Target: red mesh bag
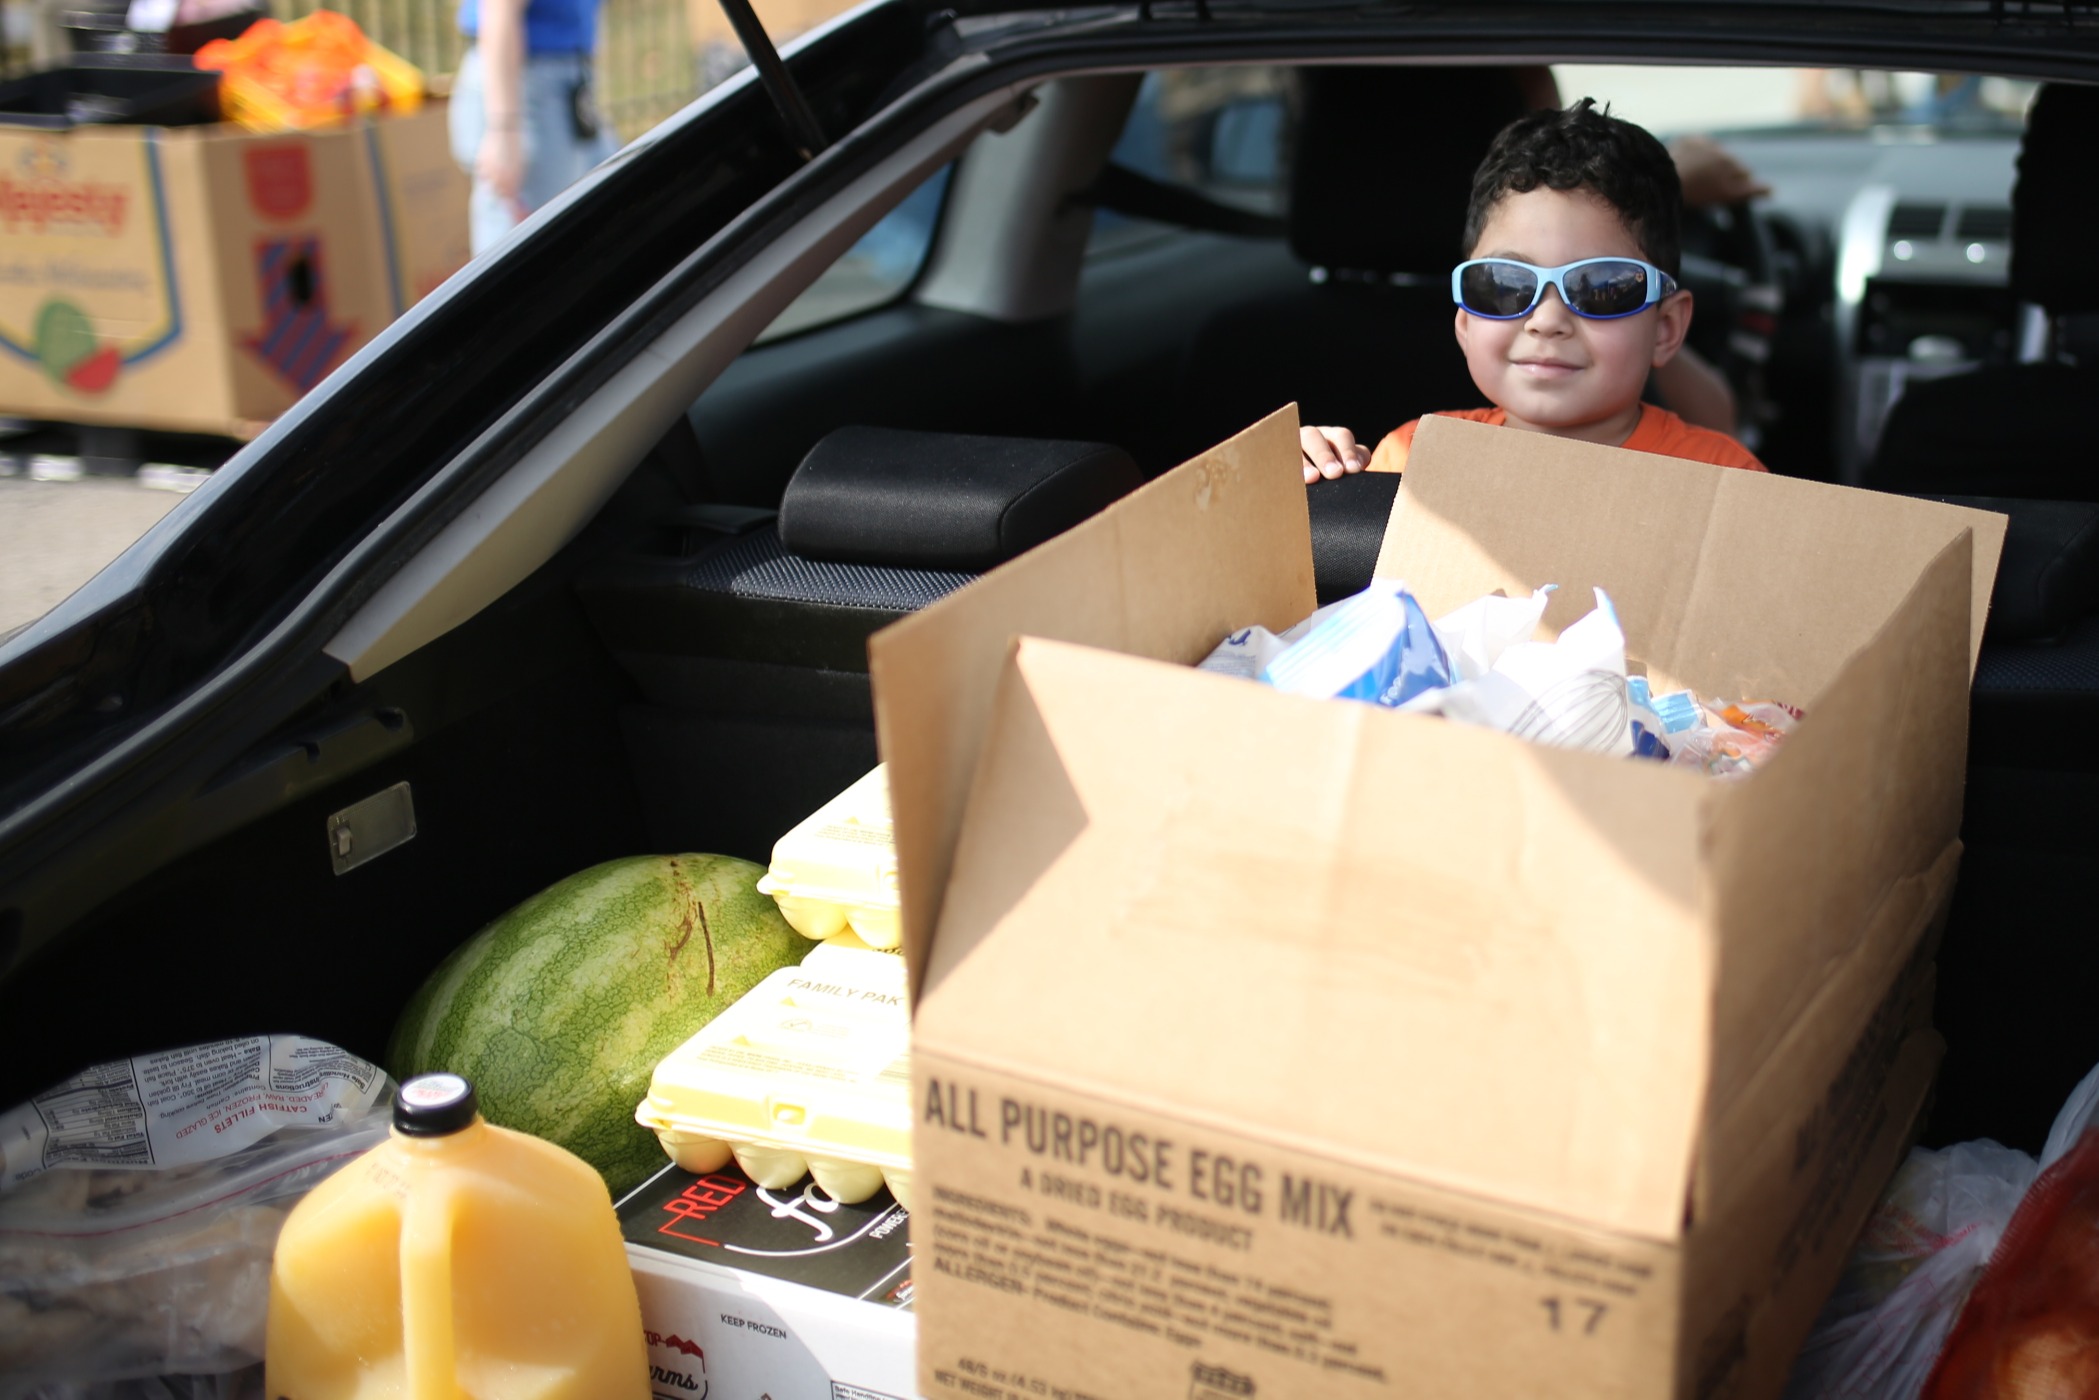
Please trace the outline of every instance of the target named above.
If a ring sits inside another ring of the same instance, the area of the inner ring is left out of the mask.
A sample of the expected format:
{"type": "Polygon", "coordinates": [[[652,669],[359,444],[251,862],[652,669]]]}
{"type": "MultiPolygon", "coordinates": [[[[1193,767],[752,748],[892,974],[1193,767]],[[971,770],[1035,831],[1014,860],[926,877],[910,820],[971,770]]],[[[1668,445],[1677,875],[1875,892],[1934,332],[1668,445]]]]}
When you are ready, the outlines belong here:
{"type": "Polygon", "coordinates": [[[1922,1400],[2099,1400],[2099,1130],[2085,1131],[2075,1146],[2043,1172],[2021,1202],[1975,1290],[1954,1327],[1925,1386],[1922,1400]]]}

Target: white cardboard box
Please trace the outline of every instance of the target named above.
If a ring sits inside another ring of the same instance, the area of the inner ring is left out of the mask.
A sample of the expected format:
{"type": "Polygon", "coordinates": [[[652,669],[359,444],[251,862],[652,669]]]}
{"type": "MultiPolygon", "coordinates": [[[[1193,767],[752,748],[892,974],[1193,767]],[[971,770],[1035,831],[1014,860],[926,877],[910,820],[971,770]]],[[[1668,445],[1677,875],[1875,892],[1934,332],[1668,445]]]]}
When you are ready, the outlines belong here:
{"type": "Polygon", "coordinates": [[[905,1400],[917,1394],[908,1213],[885,1192],[857,1205],[841,1205],[809,1181],[777,1193],[757,1186],[733,1168],[700,1177],[669,1167],[619,1203],[649,1346],[653,1392],[661,1400],[905,1400]]]}

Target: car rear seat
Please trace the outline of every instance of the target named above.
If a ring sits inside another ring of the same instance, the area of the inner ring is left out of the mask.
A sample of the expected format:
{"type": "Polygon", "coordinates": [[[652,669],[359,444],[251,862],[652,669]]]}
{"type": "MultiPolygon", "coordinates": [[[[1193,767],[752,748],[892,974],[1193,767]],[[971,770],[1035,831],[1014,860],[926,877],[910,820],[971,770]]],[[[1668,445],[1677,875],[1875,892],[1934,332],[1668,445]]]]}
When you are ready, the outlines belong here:
{"type": "Polygon", "coordinates": [[[2010,515],[2011,527],[1976,680],[1971,742],[1976,763],[2053,767],[2066,760],[2031,743],[2035,725],[2088,724],[2099,711],[2099,551],[2099,456],[2081,419],[2099,384],[2099,342],[2082,356],[2067,356],[2063,333],[2099,313],[2099,292],[2084,273],[2084,248],[2099,202],[2086,176],[2086,153],[2099,138],[2099,90],[2051,83],[2036,98],[2023,139],[2013,203],[2010,283],[2020,299],[2044,306],[2058,330],[2055,362],[1997,367],[1917,384],[1897,403],[1862,483],[1875,489],[1973,501],[2010,515]]]}
{"type": "Polygon", "coordinates": [[[1961,878],[1940,958],[1936,1024],[1949,1041],[1926,1145],[1990,1136],[2030,1151],[2039,1144],[2063,1098],[2099,1057],[2099,1021],[2089,1014],[2089,990],[2099,979],[2099,940],[2091,939],[2093,812],[2099,809],[2099,750],[2083,742],[2099,720],[2099,503],[2039,501],[1998,497],[1943,497],[2009,514],[2010,522],[1972,692],[1961,878]]]}
{"type": "Polygon", "coordinates": [[[778,512],[720,505],[689,506],[665,521],[646,545],[600,564],[579,578],[578,592],[595,629],[640,694],[621,716],[652,837],[665,848],[723,852],[763,860],[775,838],[877,762],[865,646],[873,631],[965,585],[979,573],[1077,523],[1142,482],[1136,462],[1118,448],[1094,444],[849,427],[825,436],[796,469],[778,512]]]}
{"type": "Polygon", "coordinates": [[[2099,1020],[2090,1016],[2088,990],[2099,977],[2099,943],[2090,938],[2092,813],[2099,808],[2099,753],[2082,742],[2099,721],[2099,474],[2083,414],[2099,383],[2099,339],[2077,346],[2078,321],[2099,315],[2099,294],[2084,271],[2083,252],[2099,203],[2087,175],[2091,145],[2099,136],[2099,90],[2049,84],[2030,110],[2013,199],[2011,285],[2020,299],[2042,305],[2055,320],[2057,362],[1997,367],[1915,385],[1895,406],[1863,485],[2004,510],[2011,522],[1973,689],[1962,876],[1940,961],[1937,1021],[1950,1043],[1926,1142],[1938,1144],[1986,1135],[2032,1151],[2073,1083],[2099,1058],[2099,1020]]]}
{"type": "Polygon", "coordinates": [[[1289,160],[1288,240],[1307,273],[1298,286],[1220,311],[1193,336],[1180,371],[1174,412],[1190,441],[1220,441],[1268,411],[1295,400],[1304,423],[1344,425],[1369,442],[1419,414],[1483,403],[1453,342],[1448,275],[1463,253],[1463,224],[1474,169],[1499,129],[1528,109],[1522,77],[1515,68],[1381,67],[1307,68],[1302,75],[1302,107],[1289,160]]]}
{"type": "Polygon", "coordinates": [[[1981,493],[2004,497],[2099,501],[2099,461],[2088,422],[2089,405],[2099,390],[2099,290],[2089,272],[2088,245],[2099,220],[2099,190],[2089,178],[2090,152],[2099,140],[2099,89],[2049,83],[2035,99],[2024,135],[2012,199],[2010,285],[2018,300],[2045,308],[2055,329],[2055,359],[2045,363],[1998,366],[1915,384],[1892,408],[1875,457],[1861,479],[1866,487],[1903,492],[1981,493]]]}

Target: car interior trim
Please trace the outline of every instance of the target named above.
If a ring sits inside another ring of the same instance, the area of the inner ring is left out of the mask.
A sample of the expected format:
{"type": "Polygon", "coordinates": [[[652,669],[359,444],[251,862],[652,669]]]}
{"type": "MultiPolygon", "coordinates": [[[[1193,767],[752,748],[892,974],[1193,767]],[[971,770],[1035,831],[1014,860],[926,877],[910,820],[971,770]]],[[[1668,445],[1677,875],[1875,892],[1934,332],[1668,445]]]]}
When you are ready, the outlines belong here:
{"type": "Polygon", "coordinates": [[[322,647],[361,681],[473,616],[542,564],[594,514],[631,468],[712,380],[791,300],[890,208],[1022,95],[1020,89],[1003,89],[958,109],[928,128],[923,135],[855,180],[823,206],[824,217],[805,218],[712,291],[581,404],[415,554],[322,647]]]}
{"type": "Polygon", "coordinates": [[[1021,323],[1067,313],[1075,303],[1078,271],[1092,223],[1093,207],[1073,198],[1094,185],[1137,93],[1141,79],[1136,73],[1062,79],[1044,86],[1040,108],[1008,134],[987,134],[961,162],[949,199],[944,235],[938,239],[914,298],[920,304],[1021,323]]]}

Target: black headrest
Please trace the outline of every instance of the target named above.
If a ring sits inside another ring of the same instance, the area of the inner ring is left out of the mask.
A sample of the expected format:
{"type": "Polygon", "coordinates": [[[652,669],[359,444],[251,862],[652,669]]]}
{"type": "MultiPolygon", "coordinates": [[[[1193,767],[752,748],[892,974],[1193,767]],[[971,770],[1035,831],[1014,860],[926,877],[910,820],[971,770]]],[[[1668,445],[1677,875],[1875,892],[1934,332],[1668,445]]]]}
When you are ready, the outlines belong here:
{"type": "Polygon", "coordinates": [[[1324,605],[1359,592],[1370,585],[1401,479],[1399,473],[1363,472],[1306,486],[1317,602],[1324,605]]]}
{"type": "Polygon", "coordinates": [[[2099,288],[2089,274],[2088,247],[2092,229],[2099,224],[2099,186],[2091,178],[2091,153],[2099,143],[2099,87],[2052,83],[2043,86],[2029,110],[2014,189],[2010,283],[2016,295],[2057,315],[2099,310],[2099,288]]]}
{"type": "Polygon", "coordinates": [[[1933,494],[1932,499],[2006,514],[2008,524],[1987,623],[1987,637],[1995,642],[2057,639],[2073,624],[2099,610],[2099,503],[1933,494]]]}
{"type": "Polygon", "coordinates": [[[809,451],[786,488],[778,521],[780,539],[791,553],[812,560],[974,572],[990,569],[1094,514],[1143,482],[1141,472],[1127,452],[1105,444],[975,436],[848,426],[831,432],[809,451]]]}
{"type": "Polygon", "coordinates": [[[1300,259],[1320,267],[1360,272],[1444,275],[1463,256],[1462,233],[1472,177],[1495,134],[1528,109],[1522,75],[1514,68],[1382,67],[1314,67],[1303,72],[1303,100],[1291,173],[1290,242],[1300,259]]]}

